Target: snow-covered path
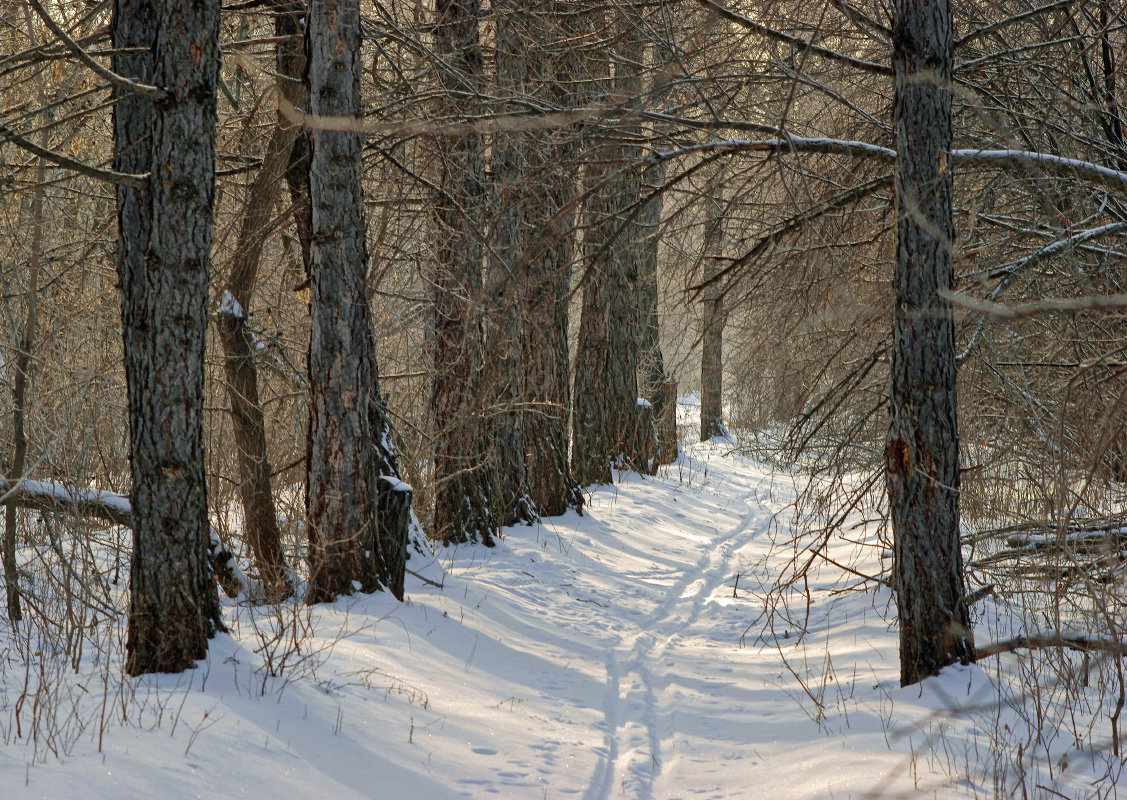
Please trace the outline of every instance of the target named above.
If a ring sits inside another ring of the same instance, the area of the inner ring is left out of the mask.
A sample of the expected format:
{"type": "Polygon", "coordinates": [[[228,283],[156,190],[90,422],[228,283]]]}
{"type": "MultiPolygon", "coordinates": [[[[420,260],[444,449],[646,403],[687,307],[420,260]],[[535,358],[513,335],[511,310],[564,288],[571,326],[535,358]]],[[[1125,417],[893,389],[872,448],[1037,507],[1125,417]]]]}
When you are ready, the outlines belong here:
{"type": "MultiPolygon", "coordinates": [[[[440,551],[433,563],[415,555],[409,565],[429,581],[410,577],[405,605],[378,594],[315,609],[295,608],[279,617],[232,605],[228,610],[236,634],[215,639],[207,664],[189,674],[123,682],[113,667],[104,704],[103,669],[90,663],[69,681],[82,724],[63,757],[36,764],[32,749],[19,743],[0,748],[0,786],[24,785],[23,797],[72,797],[76,785],[87,798],[173,798],[237,796],[250,787],[271,798],[509,797],[516,798],[793,798],[883,796],[894,787],[911,795],[968,796],[967,786],[950,783],[913,722],[981,695],[984,673],[966,668],[924,690],[901,691],[896,684],[895,634],[884,619],[885,593],[835,595],[830,585],[810,587],[814,603],[802,645],[790,629],[759,639],[772,544],[785,526],[794,492],[791,479],[714,444],[694,446],[678,463],[653,479],[625,475],[619,485],[594,489],[586,512],[508,530],[498,546],[440,551]],[[288,660],[281,677],[269,677],[267,667],[288,660]]],[[[7,719],[24,674],[8,669],[3,684],[7,719]]]]}

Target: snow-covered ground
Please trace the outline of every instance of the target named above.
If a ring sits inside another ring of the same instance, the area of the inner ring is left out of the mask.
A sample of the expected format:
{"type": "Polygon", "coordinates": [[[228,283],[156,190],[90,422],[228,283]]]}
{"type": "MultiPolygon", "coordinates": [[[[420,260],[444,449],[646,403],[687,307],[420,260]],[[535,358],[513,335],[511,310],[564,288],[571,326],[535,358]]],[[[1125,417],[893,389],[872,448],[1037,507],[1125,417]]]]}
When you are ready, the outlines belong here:
{"type": "MultiPolygon", "coordinates": [[[[725,798],[995,797],[1018,785],[1003,738],[1028,734],[1017,708],[999,702],[995,667],[954,667],[920,687],[899,688],[896,637],[887,591],[844,591],[840,570],[820,570],[806,592],[783,596],[806,631],[765,615],[767,590],[787,552],[794,481],[717,442],[691,446],[678,462],[653,478],[625,475],[620,484],[593,489],[585,512],[509,529],[495,549],[467,546],[412,558],[405,604],[381,595],[348,599],[331,606],[266,612],[230,603],[226,608],[233,634],[214,639],[208,660],[184,675],[122,680],[118,663],[82,654],[77,672],[21,659],[10,628],[0,633],[0,797],[87,798],[386,798],[725,798]],[[38,680],[58,682],[57,689],[32,699],[38,680]]],[[[1047,745],[1024,762],[1037,781],[1063,796],[1088,796],[1096,767],[1042,770],[1062,753],[1047,745]]],[[[842,544],[828,554],[874,572],[881,550],[842,544]]],[[[862,542],[874,532],[862,523],[851,534],[862,542]]]]}

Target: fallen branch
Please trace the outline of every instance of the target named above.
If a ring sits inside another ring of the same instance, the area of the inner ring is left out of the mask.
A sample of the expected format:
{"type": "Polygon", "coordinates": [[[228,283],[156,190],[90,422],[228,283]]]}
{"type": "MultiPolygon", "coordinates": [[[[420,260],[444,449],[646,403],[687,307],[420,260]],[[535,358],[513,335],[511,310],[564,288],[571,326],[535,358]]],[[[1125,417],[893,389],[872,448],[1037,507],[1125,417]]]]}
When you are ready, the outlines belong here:
{"type": "MultiPolygon", "coordinates": [[[[132,528],[132,511],[129,498],[116,493],[91,489],[72,489],[58,482],[25,480],[13,482],[0,477],[0,505],[14,505],[20,508],[71,515],[76,517],[97,519],[110,524],[132,528]]],[[[241,570],[234,555],[225,546],[214,528],[209,528],[209,563],[219,585],[228,597],[234,598],[242,594],[251,599],[261,598],[261,587],[241,570]]]]}
{"type": "Polygon", "coordinates": [[[977,657],[982,658],[1012,652],[1022,649],[1041,649],[1053,647],[1065,648],[1085,652],[1103,652],[1119,656],[1127,655],[1127,643],[1117,639],[1094,639],[1085,634],[1054,631],[1031,635],[1023,635],[977,648],[977,657]]]}

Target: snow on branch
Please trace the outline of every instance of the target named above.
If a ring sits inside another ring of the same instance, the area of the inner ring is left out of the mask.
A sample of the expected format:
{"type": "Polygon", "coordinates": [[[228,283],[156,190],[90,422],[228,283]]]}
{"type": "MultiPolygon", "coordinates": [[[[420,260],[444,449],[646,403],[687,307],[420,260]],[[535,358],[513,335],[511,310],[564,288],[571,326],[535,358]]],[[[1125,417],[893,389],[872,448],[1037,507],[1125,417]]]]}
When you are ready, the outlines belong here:
{"type": "MultiPolygon", "coordinates": [[[[56,481],[41,481],[25,480],[12,482],[0,476],[0,506],[11,504],[25,509],[68,514],[79,517],[97,519],[111,524],[132,527],[132,510],[129,498],[116,493],[92,489],[72,489],[56,481]]],[[[209,528],[209,561],[218,583],[229,598],[237,597],[240,593],[251,599],[262,596],[261,587],[241,570],[234,555],[224,545],[214,528],[209,528]]]]}
{"type": "MultiPolygon", "coordinates": [[[[829,154],[865,158],[894,163],[898,155],[894,149],[861,141],[818,137],[785,136],[758,140],[732,139],[689,146],[675,150],[657,153],[647,159],[645,163],[656,163],[692,154],[753,152],[776,153],[829,154]]],[[[1122,191],[1127,191],[1127,172],[1118,170],[1082,160],[1033,151],[1014,150],[956,149],[951,152],[951,163],[957,165],[985,165],[1011,169],[1039,169],[1048,173],[1079,178],[1122,191]]]]}

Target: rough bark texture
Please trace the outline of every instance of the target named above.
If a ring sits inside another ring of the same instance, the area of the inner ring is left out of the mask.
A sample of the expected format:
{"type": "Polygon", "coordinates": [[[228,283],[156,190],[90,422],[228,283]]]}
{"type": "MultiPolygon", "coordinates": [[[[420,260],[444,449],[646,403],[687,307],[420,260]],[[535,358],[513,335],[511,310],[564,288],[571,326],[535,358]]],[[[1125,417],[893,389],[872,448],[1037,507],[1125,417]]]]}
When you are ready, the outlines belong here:
{"type": "MultiPolygon", "coordinates": [[[[640,191],[640,170],[619,168],[637,158],[637,147],[630,142],[630,131],[603,139],[589,160],[588,181],[592,190],[587,204],[584,255],[583,301],[576,360],[573,471],[580,483],[606,483],[612,479],[611,467],[615,464],[649,472],[652,465],[634,447],[643,438],[636,429],[640,418],[637,412],[639,355],[637,282],[640,251],[635,207],[640,191]]],[[[621,55],[615,66],[614,95],[619,102],[637,102],[641,85],[639,74],[641,46],[635,26],[628,25],[622,34],[621,55]]]]}
{"type": "MultiPolygon", "coordinates": [[[[402,586],[402,576],[391,574],[392,567],[403,562],[398,552],[403,534],[382,525],[382,478],[396,474],[391,438],[378,387],[378,374],[366,287],[367,257],[361,173],[362,133],[313,128],[309,176],[311,207],[310,287],[311,291],[311,336],[309,352],[310,414],[307,459],[307,509],[310,575],[307,602],[323,602],[354,591],[402,586]]],[[[307,24],[308,73],[311,113],[316,116],[358,118],[360,111],[360,18],[358,0],[313,0],[307,24]]]]}
{"type": "MultiPolygon", "coordinates": [[[[489,295],[494,305],[494,338],[488,361],[498,372],[496,440],[499,508],[506,524],[581,507],[582,498],[568,466],[569,359],[567,338],[571,259],[574,247],[574,214],[569,210],[575,189],[577,138],[573,130],[536,132],[504,131],[494,134],[493,146],[489,295]]],[[[575,33],[575,21],[566,3],[548,0],[531,4],[504,0],[494,4],[496,24],[496,95],[517,101],[502,110],[518,113],[531,103],[568,108],[577,104],[575,49],[563,46],[575,33]]]]}
{"type": "MultiPolygon", "coordinates": [[[[569,309],[572,264],[576,238],[574,203],[579,169],[580,137],[573,131],[566,130],[538,135],[536,145],[543,155],[542,174],[537,182],[544,194],[529,202],[529,230],[535,234],[526,241],[523,261],[526,272],[524,301],[528,320],[525,387],[528,393],[528,412],[526,429],[528,493],[537,512],[545,516],[562,514],[569,508],[581,509],[584,498],[569,465],[571,390],[569,340],[569,309]]],[[[577,107],[585,101],[581,48],[564,45],[574,40],[581,26],[572,0],[545,0],[541,16],[526,19],[534,62],[532,87],[546,103],[562,108],[577,107]]]]}
{"type": "Polygon", "coordinates": [[[123,334],[130,417],[134,544],[126,669],[131,674],[182,671],[206,654],[208,638],[222,627],[216,589],[208,567],[208,534],[203,445],[203,372],[214,181],[215,92],[217,87],[219,2],[210,0],[184,5],[134,0],[115,0],[113,31],[115,71],[139,82],[166,88],[166,95],[155,102],[118,89],[114,112],[115,170],[152,175],[142,188],[118,187],[119,269],[123,301],[123,334]]]}
{"type": "MultiPolygon", "coordinates": [[[[481,137],[473,133],[458,137],[444,137],[436,142],[441,160],[440,194],[436,202],[438,248],[434,287],[434,377],[432,407],[436,432],[434,475],[435,494],[434,535],[444,542],[480,541],[491,545],[501,516],[490,502],[495,487],[494,466],[490,451],[483,399],[484,392],[483,291],[484,245],[485,153],[481,137]]],[[[457,118],[475,112],[482,86],[484,68],[479,38],[480,4],[475,0],[436,0],[435,48],[442,62],[439,69],[444,95],[441,105],[443,117],[457,118]]]]}
{"type": "Polygon", "coordinates": [[[964,591],[958,509],[958,448],[954,330],[951,309],[938,292],[952,287],[952,185],[948,159],[952,136],[950,88],[952,35],[949,1],[922,3],[912,0],[896,0],[894,25],[895,123],[897,138],[897,241],[893,283],[895,295],[889,437],[886,452],[888,489],[893,527],[902,685],[915,683],[951,663],[972,661],[976,655],[964,591]]]}
{"type": "MultiPolygon", "coordinates": [[[[487,398],[495,409],[490,421],[496,464],[493,505],[502,525],[534,520],[538,514],[529,495],[526,444],[526,416],[529,406],[524,362],[532,355],[528,346],[528,327],[545,321],[530,319],[524,298],[529,288],[523,256],[531,218],[542,212],[531,204],[542,202],[538,171],[543,152],[535,135],[518,131],[501,131],[493,136],[490,214],[492,218],[489,253],[488,292],[492,335],[488,354],[490,391],[487,398]]],[[[496,94],[502,98],[530,98],[530,53],[537,45],[528,37],[527,14],[521,3],[510,0],[498,0],[494,5],[496,40],[495,73],[496,94]]]]}
{"type": "Polygon", "coordinates": [[[723,419],[722,395],[723,387],[723,331],[726,317],[723,288],[720,278],[724,248],[724,210],[719,194],[723,189],[725,171],[721,169],[706,193],[705,227],[703,233],[702,276],[705,287],[703,291],[701,380],[701,441],[707,441],[713,437],[727,435],[723,419]]]}

